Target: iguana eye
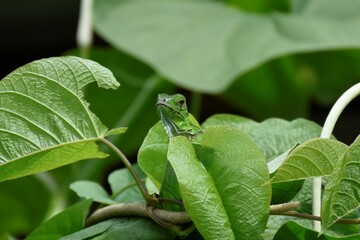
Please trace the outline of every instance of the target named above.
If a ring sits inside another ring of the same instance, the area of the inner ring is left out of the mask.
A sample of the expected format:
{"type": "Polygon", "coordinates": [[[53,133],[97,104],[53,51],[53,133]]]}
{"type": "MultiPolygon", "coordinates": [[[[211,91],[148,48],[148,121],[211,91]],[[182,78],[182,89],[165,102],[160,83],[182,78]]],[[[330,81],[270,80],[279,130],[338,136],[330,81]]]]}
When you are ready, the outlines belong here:
{"type": "Polygon", "coordinates": [[[185,103],[185,100],[181,99],[183,100],[179,100],[178,104],[180,108],[184,107],[185,103]]]}

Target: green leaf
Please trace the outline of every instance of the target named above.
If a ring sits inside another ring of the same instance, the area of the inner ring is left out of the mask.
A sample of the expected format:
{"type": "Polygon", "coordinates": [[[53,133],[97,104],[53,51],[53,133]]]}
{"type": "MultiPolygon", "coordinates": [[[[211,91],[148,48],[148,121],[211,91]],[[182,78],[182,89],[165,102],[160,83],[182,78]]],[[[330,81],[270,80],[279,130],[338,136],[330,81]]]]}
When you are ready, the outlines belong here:
{"type": "Polygon", "coordinates": [[[0,211],[1,215],[0,220],[0,233],[11,233],[15,235],[20,234],[29,233],[45,220],[51,209],[54,198],[53,198],[51,190],[47,184],[46,180],[37,176],[29,176],[11,181],[1,182],[0,185],[0,200],[1,198],[0,211]]]}
{"type": "Polygon", "coordinates": [[[139,150],[138,155],[138,163],[141,168],[156,186],[159,190],[163,180],[165,171],[165,167],[167,162],[167,155],[168,149],[169,139],[164,129],[163,124],[159,121],[149,130],[148,134],[145,138],[143,143],[139,150]]]}
{"type": "Polygon", "coordinates": [[[313,239],[326,240],[335,240],[339,239],[344,240],[355,240],[359,239],[360,235],[360,234],[356,234],[349,236],[330,236],[325,234],[325,235],[318,236],[318,232],[311,229],[305,227],[293,221],[289,221],[280,228],[273,239],[276,240],[290,239],[303,240],[313,239]]]}
{"type": "Polygon", "coordinates": [[[97,202],[110,205],[115,204],[117,204],[117,202],[111,199],[109,195],[107,193],[103,188],[102,186],[95,182],[82,180],[83,181],[78,181],[71,184],[70,187],[79,197],[82,197],[86,199],[90,199],[96,202],[97,202]]]}
{"type": "Polygon", "coordinates": [[[102,120],[109,128],[128,127],[126,133],[116,136],[112,136],[111,141],[118,146],[122,146],[122,151],[126,154],[137,152],[148,131],[159,119],[154,108],[157,96],[159,92],[172,92],[174,87],[173,85],[156,75],[152,69],[143,63],[129,56],[118,50],[111,48],[92,48],[90,52],[90,58],[111,70],[116,78],[123,83],[120,89],[116,91],[108,91],[89,85],[86,89],[86,98],[91,104],[91,110],[98,116],[102,116],[102,120]]]}
{"type": "Polygon", "coordinates": [[[105,221],[101,222],[97,224],[62,238],[62,240],[81,240],[85,239],[102,240],[104,239],[109,240],[115,240],[122,239],[121,236],[125,236],[127,240],[136,240],[140,239],[145,240],[151,240],[155,239],[160,240],[169,240],[174,238],[175,234],[169,230],[162,227],[154,222],[153,220],[144,218],[137,218],[118,218],[105,221]]]}
{"type": "Polygon", "coordinates": [[[185,208],[198,230],[205,239],[219,239],[224,238],[231,239],[235,239],[226,211],[223,206],[221,198],[213,180],[199,160],[197,159],[196,154],[189,140],[182,136],[178,136],[171,139],[169,147],[168,159],[173,167],[179,182],[179,186],[185,208]]]}
{"type": "MultiPolygon", "coordinates": [[[[270,174],[278,170],[279,164],[274,163],[278,160],[282,160],[281,158],[286,156],[290,150],[291,150],[300,143],[313,138],[320,136],[321,131],[321,127],[310,121],[303,119],[297,119],[290,122],[282,119],[272,118],[259,123],[247,118],[229,114],[219,114],[211,116],[202,125],[204,129],[208,128],[212,126],[221,125],[232,126],[248,134],[262,150],[266,157],[270,174]]],[[[272,204],[287,202],[293,198],[301,187],[303,182],[301,181],[295,181],[297,182],[272,183],[272,204]]]]}
{"type": "Polygon", "coordinates": [[[334,170],[326,185],[322,202],[322,224],[323,230],[325,230],[339,219],[360,207],[360,179],[359,175],[360,169],[360,138],[358,137],[352,145],[348,149],[341,160],[334,170]]]}
{"type": "MultiPolygon", "coordinates": [[[[181,200],[181,196],[178,181],[175,173],[172,166],[169,161],[166,163],[164,177],[159,194],[160,197],[171,199],[181,200]]],[[[162,208],[173,211],[184,211],[184,207],[176,204],[174,204],[162,203],[162,208]]]]}
{"type": "Polygon", "coordinates": [[[155,0],[119,1],[96,1],[94,21],[96,31],[112,45],[129,53],[148,63],[164,76],[168,77],[172,82],[186,88],[201,92],[216,93],[224,91],[233,81],[236,77],[269,60],[281,56],[296,53],[349,48],[358,48],[360,44],[360,35],[357,30],[359,18],[360,1],[352,0],[347,4],[339,4],[337,0],[319,1],[312,1],[298,7],[296,13],[283,13],[275,12],[267,14],[249,13],[239,11],[231,5],[218,1],[170,0],[172,1],[155,0]]]}
{"type": "Polygon", "coordinates": [[[288,156],[284,163],[280,167],[272,179],[272,183],[283,182],[308,178],[322,176],[328,176],[332,173],[341,160],[347,148],[348,147],[344,144],[335,140],[327,139],[312,139],[302,144],[293,150],[288,156]]]}
{"type": "Polygon", "coordinates": [[[62,212],[56,215],[40,226],[29,235],[25,240],[56,240],[64,236],[80,230],[83,228],[84,222],[89,210],[92,201],[88,200],[85,200],[74,205],[68,208],[62,212]]]}
{"type": "Polygon", "coordinates": [[[271,186],[269,182],[269,176],[264,156],[252,139],[242,132],[234,128],[222,126],[206,129],[203,135],[201,143],[201,153],[198,157],[205,167],[211,176],[220,195],[233,229],[236,238],[242,238],[261,239],[261,235],[265,228],[268,216],[271,194],[271,186]]]}
{"type": "Polygon", "coordinates": [[[87,158],[103,158],[107,155],[100,152],[95,142],[106,134],[107,128],[101,124],[100,120],[88,109],[88,105],[83,98],[83,87],[92,82],[97,82],[99,87],[116,89],[119,85],[109,70],[92,61],[73,57],[59,57],[35,61],[17,69],[4,78],[0,83],[0,92],[1,96],[0,107],[1,111],[0,136],[2,140],[0,147],[0,168],[1,174],[0,181],[7,180],[55,168],[87,158]]]}
{"type": "Polygon", "coordinates": [[[201,126],[205,129],[217,125],[225,125],[234,127],[248,134],[261,149],[265,155],[267,162],[269,162],[273,160],[294,147],[295,145],[320,136],[321,131],[321,127],[315,123],[301,118],[291,121],[287,121],[283,119],[275,118],[271,118],[259,123],[247,118],[235,115],[227,114],[217,114],[208,118],[201,126]]]}
{"type": "Polygon", "coordinates": [[[125,133],[127,129],[126,127],[121,127],[113,129],[112,129],[108,131],[107,132],[105,135],[105,136],[116,135],[125,133]]]}
{"type": "MultiPolygon", "coordinates": [[[[115,201],[119,203],[140,202],[144,202],[144,199],[140,191],[128,169],[124,168],[123,169],[117,170],[113,172],[109,175],[108,180],[112,193],[111,198],[115,201]]],[[[132,166],[141,179],[145,179],[145,175],[136,163],[132,166]]]]}
{"type": "Polygon", "coordinates": [[[201,148],[196,151],[199,159],[203,162],[204,166],[199,161],[190,142],[181,137],[174,138],[170,141],[168,158],[172,165],[178,178],[181,195],[186,209],[197,228],[204,238],[220,239],[225,238],[229,239],[242,238],[261,239],[261,234],[264,230],[267,220],[271,194],[270,185],[268,181],[269,177],[264,157],[253,141],[247,136],[234,128],[219,126],[205,130],[201,142],[201,148]]]}

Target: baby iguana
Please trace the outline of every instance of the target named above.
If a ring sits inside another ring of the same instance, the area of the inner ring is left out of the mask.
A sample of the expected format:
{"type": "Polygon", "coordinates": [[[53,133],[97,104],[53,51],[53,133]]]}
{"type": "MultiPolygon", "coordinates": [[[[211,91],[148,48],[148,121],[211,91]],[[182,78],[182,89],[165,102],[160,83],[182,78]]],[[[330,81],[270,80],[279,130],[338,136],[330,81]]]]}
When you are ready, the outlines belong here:
{"type": "MultiPolygon", "coordinates": [[[[170,140],[173,137],[181,135],[187,137],[188,139],[196,144],[195,140],[199,140],[196,137],[202,133],[200,126],[194,117],[188,112],[186,104],[186,100],[184,96],[180,94],[169,95],[167,94],[159,94],[156,106],[157,106],[157,110],[165,129],[170,140]]],[[[163,181],[160,192],[160,197],[164,198],[171,199],[181,200],[179,188],[177,179],[174,171],[170,163],[167,161],[165,168],[165,173],[163,181]]],[[[184,209],[180,206],[172,204],[168,204],[164,203],[163,206],[166,210],[180,211],[184,209]]]]}
{"type": "Polygon", "coordinates": [[[156,103],[158,113],[161,119],[167,133],[170,139],[175,136],[182,135],[187,137],[192,141],[197,135],[201,133],[201,127],[197,121],[188,111],[185,97],[180,94],[169,95],[164,93],[158,95],[157,104],[156,103]]]}

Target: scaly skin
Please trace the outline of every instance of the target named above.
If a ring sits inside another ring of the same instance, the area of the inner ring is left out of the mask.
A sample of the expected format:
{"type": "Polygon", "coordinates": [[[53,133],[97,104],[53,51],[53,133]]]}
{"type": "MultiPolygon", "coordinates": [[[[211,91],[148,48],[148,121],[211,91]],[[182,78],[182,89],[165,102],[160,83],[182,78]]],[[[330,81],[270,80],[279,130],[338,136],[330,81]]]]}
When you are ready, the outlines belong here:
{"type": "Polygon", "coordinates": [[[185,97],[180,94],[169,95],[164,93],[158,95],[158,99],[156,105],[158,113],[161,119],[169,138],[176,136],[181,135],[185,136],[192,140],[199,134],[201,133],[201,128],[199,124],[196,120],[188,111],[185,97]]]}

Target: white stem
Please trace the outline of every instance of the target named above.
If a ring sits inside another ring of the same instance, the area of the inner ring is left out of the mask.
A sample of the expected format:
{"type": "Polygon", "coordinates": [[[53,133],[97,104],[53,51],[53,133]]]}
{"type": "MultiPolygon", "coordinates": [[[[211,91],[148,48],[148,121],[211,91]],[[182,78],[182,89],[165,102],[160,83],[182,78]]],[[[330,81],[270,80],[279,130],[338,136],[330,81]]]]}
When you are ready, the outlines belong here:
{"type": "MultiPolygon", "coordinates": [[[[330,138],[335,125],[340,115],[344,109],[356,96],[360,95],[360,82],[346,91],[337,101],[332,108],[326,119],[320,138],[330,138]]],[[[313,178],[313,215],[317,216],[321,216],[321,177],[313,178]]],[[[313,223],[314,230],[321,232],[321,222],[315,220],[313,223]]]]}
{"type": "Polygon", "coordinates": [[[93,39],[92,28],[92,18],[93,4],[93,0],[81,0],[79,18],[77,32],[76,37],[76,41],[78,46],[82,52],[79,54],[83,57],[88,57],[82,55],[86,55],[87,49],[89,49],[92,44],[93,39]]]}

